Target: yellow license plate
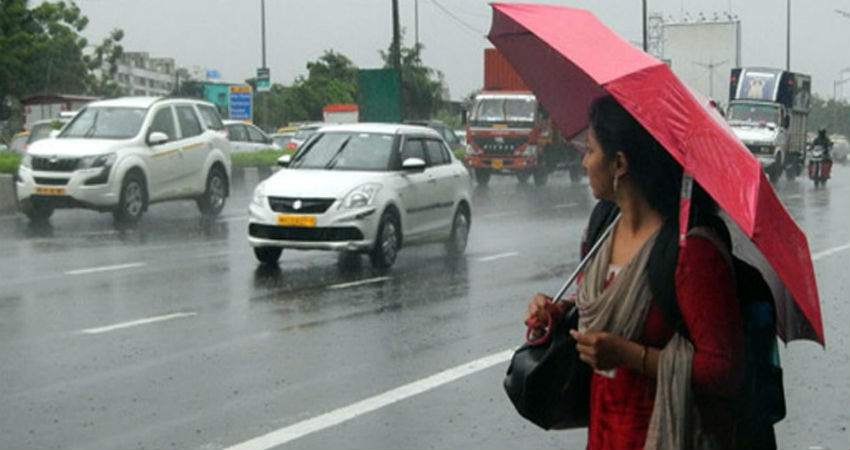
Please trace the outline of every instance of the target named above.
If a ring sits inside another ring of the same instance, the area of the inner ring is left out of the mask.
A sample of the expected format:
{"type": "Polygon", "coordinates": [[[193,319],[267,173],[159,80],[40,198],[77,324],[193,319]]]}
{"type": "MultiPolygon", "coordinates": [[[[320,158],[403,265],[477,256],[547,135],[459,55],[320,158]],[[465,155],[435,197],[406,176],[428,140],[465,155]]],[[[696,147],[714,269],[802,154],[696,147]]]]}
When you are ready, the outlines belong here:
{"type": "Polygon", "coordinates": [[[499,169],[503,168],[503,161],[501,160],[493,160],[491,163],[491,167],[494,169],[499,169]]]}
{"type": "Polygon", "coordinates": [[[43,195],[62,196],[66,195],[66,188],[39,187],[35,187],[35,193],[38,194],[43,195]]]}
{"type": "Polygon", "coordinates": [[[277,226],[313,227],[317,226],[316,225],[316,217],[309,215],[295,215],[279,214],[277,218],[277,226]]]}

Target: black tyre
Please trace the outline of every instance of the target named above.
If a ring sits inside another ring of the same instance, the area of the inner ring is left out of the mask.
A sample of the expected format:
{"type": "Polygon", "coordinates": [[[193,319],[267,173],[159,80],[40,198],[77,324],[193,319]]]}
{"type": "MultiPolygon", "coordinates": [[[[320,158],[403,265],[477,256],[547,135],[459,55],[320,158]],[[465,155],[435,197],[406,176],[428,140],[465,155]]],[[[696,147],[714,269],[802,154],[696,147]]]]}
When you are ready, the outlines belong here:
{"type": "Polygon", "coordinates": [[[457,209],[453,218],[451,234],[445,245],[447,251],[450,256],[455,257],[459,256],[463,254],[467,245],[471,222],[469,211],[465,204],[461,204],[457,209]]]}
{"type": "Polygon", "coordinates": [[[206,188],[204,194],[196,200],[199,209],[204,216],[214,217],[218,215],[224,207],[228,191],[228,181],[225,172],[218,166],[214,166],[207,175],[206,188]]]}
{"type": "Polygon", "coordinates": [[[278,247],[254,247],[253,249],[255,256],[259,262],[263,264],[270,265],[277,264],[278,261],[282,252],[282,248],[278,247]]]}
{"type": "Polygon", "coordinates": [[[781,177],[782,171],[781,166],[777,165],[772,165],[767,170],[767,174],[769,179],[771,183],[777,183],[781,177]]]}
{"type": "Polygon", "coordinates": [[[516,177],[519,183],[523,184],[527,183],[531,175],[530,173],[526,171],[521,171],[523,172],[518,172],[516,173],[516,177]]]}
{"type": "Polygon", "coordinates": [[[537,186],[544,186],[548,180],[549,172],[546,168],[542,168],[535,171],[533,175],[534,179],[534,184],[537,186]]]}
{"type": "Polygon", "coordinates": [[[489,182],[491,175],[491,171],[488,169],[484,169],[477,168],[475,171],[475,178],[478,185],[483,186],[487,186],[489,182]]]}
{"type": "Polygon", "coordinates": [[[125,225],[130,225],[138,222],[147,208],[147,193],[145,180],[139,172],[131,171],[124,178],[120,192],[119,203],[113,211],[113,217],[118,224],[125,225]]]}
{"type": "Polygon", "coordinates": [[[54,209],[51,207],[37,203],[37,202],[32,201],[28,206],[21,209],[31,222],[39,223],[43,222],[47,222],[52,215],[54,209]]]}
{"type": "Polygon", "coordinates": [[[399,250],[401,246],[401,233],[400,224],[397,215],[391,211],[387,211],[382,215],[373,249],[370,253],[370,261],[374,268],[389,268],[395,261],[399,250]]]}

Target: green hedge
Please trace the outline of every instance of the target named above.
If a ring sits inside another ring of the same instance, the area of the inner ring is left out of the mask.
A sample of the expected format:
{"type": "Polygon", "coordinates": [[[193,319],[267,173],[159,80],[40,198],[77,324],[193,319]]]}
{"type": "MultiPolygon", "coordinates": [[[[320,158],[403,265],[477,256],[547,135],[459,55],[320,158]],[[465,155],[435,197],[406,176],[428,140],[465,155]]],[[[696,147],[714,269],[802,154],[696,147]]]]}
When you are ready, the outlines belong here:
{"type": "Polygon", "coordinates": [[[22,155],[14,152],[8,151],[2,151],[0,154],[0,173],[7,174],[13,174],[17,169],[21,159],[22,155]]]}
{"type": "Polygon", "coordinates": [[[231,155],[231,159],[234,166],[273,166],[277,164],[277,160],[280,156],[295,153],[291,150],[261,150],[263,151],[235,153],[231,155]]]}

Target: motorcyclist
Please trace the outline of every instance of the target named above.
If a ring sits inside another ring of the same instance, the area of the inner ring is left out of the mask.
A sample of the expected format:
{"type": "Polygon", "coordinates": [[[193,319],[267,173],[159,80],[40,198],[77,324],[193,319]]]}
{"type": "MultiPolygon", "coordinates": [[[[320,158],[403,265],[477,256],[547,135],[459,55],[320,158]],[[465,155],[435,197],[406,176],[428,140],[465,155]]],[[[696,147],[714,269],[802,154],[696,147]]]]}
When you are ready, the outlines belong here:
{"type": "Polygon", "coordinates": [[[833,143],[827,135],[827,130],[823,127],[819,128],[817,137],[813,140],[812,145],[813,147],[820,146],[824,149],[824,159],[830,161],[831,161],[830,153],[833,143]]]}

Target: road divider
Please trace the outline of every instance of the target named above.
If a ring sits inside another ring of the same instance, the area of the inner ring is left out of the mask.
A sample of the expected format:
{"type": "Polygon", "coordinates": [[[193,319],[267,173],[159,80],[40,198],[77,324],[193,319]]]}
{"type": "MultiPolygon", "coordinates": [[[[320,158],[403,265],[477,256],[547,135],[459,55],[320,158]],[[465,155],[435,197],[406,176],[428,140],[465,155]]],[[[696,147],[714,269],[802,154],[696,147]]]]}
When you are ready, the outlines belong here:
{"type": "Polygon", "coordinates": [[[153,317],[110,325],[101,327],[85,329],[77,332],[81,334],[99,334],[122,329],[171,320],[194,316],[198,314],[195,312],[186,312],[182,313],[177,313],[153,317]]]}
{"type": "Polygon", "coordinates": [[[142,267],[146,266],[146,263],[136,262],[138,263],[130,263],[117,265],[105,266],[89,268],[74,270],[64,272],[68,275],[81,275],[102,272],[120,270],[124,270],[134,268],[142,267]]]}
{"type": "Polygon", "coordinates": [[[451,368],[430,376],[358,402],[332,411],[279,429],[253,439],[229,447],[224,450],[263,450],[274,448],[305,436],[331,427],[397,402],[428,391],[472,374],[509,361],[515,350],[511,349],[486,356],[482,358],[451,368]]]}

